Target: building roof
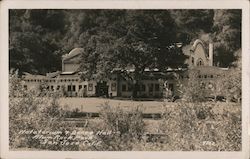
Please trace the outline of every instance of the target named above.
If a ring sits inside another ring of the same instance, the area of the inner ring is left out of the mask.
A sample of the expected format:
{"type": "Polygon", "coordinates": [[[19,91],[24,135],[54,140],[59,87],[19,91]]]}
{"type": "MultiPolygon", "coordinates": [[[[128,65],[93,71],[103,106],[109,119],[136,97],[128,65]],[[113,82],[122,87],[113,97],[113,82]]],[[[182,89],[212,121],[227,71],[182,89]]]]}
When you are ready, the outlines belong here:
{"type": "Polygon", "coordinates": [[[191,51],[195,51],[195,50],[199,43],[200,44],[203,46],[205,53],[206,57],[208,58],[209,57],[208,53],[208,49],[207,51],[206,46],[202,40],[198,39],[197,38],[194,42],[194,43],[190,49],[191,51]]]}
{"type": "Polygon", "coordinates": [[[23,77],[26,79],[43,79],[47,77],[43,75],[35,75],[25,72],[24,73],[23,77]]]}
{"type": "Polygon", "coordinates": [[[55,71],[57,72],[48,73],[45,75],[49,78],[54,78],[58,76],[61,72],[59,71],[55,71]]]}
{"type": "Polygon", "coordinates": [[[75,48],[72,50],[67,54],[63,55],[62,59],[63,57],[63,60],[66,60],[76,56],[79,55],[84,52],[84,49],[82,48],[75,48]]]}
{"type": "Polygon", "coordinates": [[[200,72],[202,74],[215,74],[225,72],[229,69],[227,68],[223,68],[212,66],[198,66],[200,67],[196,67],[189,69],[192,70],[196,70],[200,72]]]}

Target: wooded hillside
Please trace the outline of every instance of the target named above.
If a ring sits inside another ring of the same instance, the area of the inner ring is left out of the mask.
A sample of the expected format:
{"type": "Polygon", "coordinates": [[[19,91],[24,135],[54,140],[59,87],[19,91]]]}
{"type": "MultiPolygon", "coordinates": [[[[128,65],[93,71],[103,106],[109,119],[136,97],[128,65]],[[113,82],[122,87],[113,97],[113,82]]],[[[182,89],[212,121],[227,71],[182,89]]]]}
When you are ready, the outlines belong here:
{"type": "Polygon", "coordinates": [[[178,50],[172,50],[168,48],[179,42],[186,44],[190,44],[194,39],[199,38],[206,42],[213,41],[215,49],[214,65],[225,67],[231,67],[238,63],[236,58],[241,57],[241,10],[36,10],[30,10],[16,9],[10,10],[9,19],[9,40],[10,68],[19,69],[21,73],[26,72],[37,74],[43,74],[54,71],[61,70],[61,56],[76,47],[83,47],[85,51],[83,64],[81,69],[97,68],[88,74],[92,74],[97,70],[101,74],[115,67],[125,67],[125,65],[134,65],[140,72],[147,64],[147,67],[178,66],[183,64],[184,56],[183,58],[178,50]],[[170,52],[176,52],[178,56],[172,56],[170,52]],[[173,63],[173,58],[179,60],[173,63]],[[136,56],[132,55],[136,52],[136,56]]]}

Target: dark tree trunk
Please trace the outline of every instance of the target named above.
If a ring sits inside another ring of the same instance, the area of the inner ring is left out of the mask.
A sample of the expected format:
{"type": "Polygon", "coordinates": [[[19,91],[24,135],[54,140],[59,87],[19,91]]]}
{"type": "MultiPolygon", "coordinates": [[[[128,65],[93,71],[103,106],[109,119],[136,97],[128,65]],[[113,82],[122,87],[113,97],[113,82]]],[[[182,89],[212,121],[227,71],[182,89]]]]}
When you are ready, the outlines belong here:
{"type": "Polygon", "coordinates": [[[138,97],[138,93],[139,87],[138,81],[135,81],[133,84],[133,88],[132,86],[133,91],[132,95],[133,99],[138,97]]]}

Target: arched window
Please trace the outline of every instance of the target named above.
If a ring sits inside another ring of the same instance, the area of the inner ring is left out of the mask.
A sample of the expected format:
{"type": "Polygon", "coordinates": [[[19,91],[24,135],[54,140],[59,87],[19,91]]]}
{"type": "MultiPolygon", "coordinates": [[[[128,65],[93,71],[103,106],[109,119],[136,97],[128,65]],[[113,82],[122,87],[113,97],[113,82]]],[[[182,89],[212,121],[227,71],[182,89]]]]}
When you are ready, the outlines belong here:
{"type": "Polygon", "coordinates": [[[202,59],[200,57],[197,61],[197,66],[204,66],[204,63],[202,59]]]}

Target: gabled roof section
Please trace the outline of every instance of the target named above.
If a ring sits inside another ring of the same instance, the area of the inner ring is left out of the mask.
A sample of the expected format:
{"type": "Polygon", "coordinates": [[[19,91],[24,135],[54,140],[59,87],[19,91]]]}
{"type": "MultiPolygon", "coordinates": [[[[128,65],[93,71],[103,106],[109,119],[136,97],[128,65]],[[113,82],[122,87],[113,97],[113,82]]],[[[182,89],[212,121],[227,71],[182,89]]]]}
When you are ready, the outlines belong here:
{"type": "Polygon", "coordinates": [[[208,58],[208,49],[207,51],[206,46],[202,40],[198,39],[197,38],[194,42],[194,43],[190,49],[191,51],[195,51],[196,47],[197,49],[198,44],[201,44],[204,49],[206,57],[208,58]]]}
{"type": "Polygon", "coordinates": [[[74,49],[69,52],[69,53],[62,56],[63,61],[64,60],[67,60],[72,58],[78,55],[79,55],[84,52],[84,49],[82,48],[74,48],[74,49]]]}

